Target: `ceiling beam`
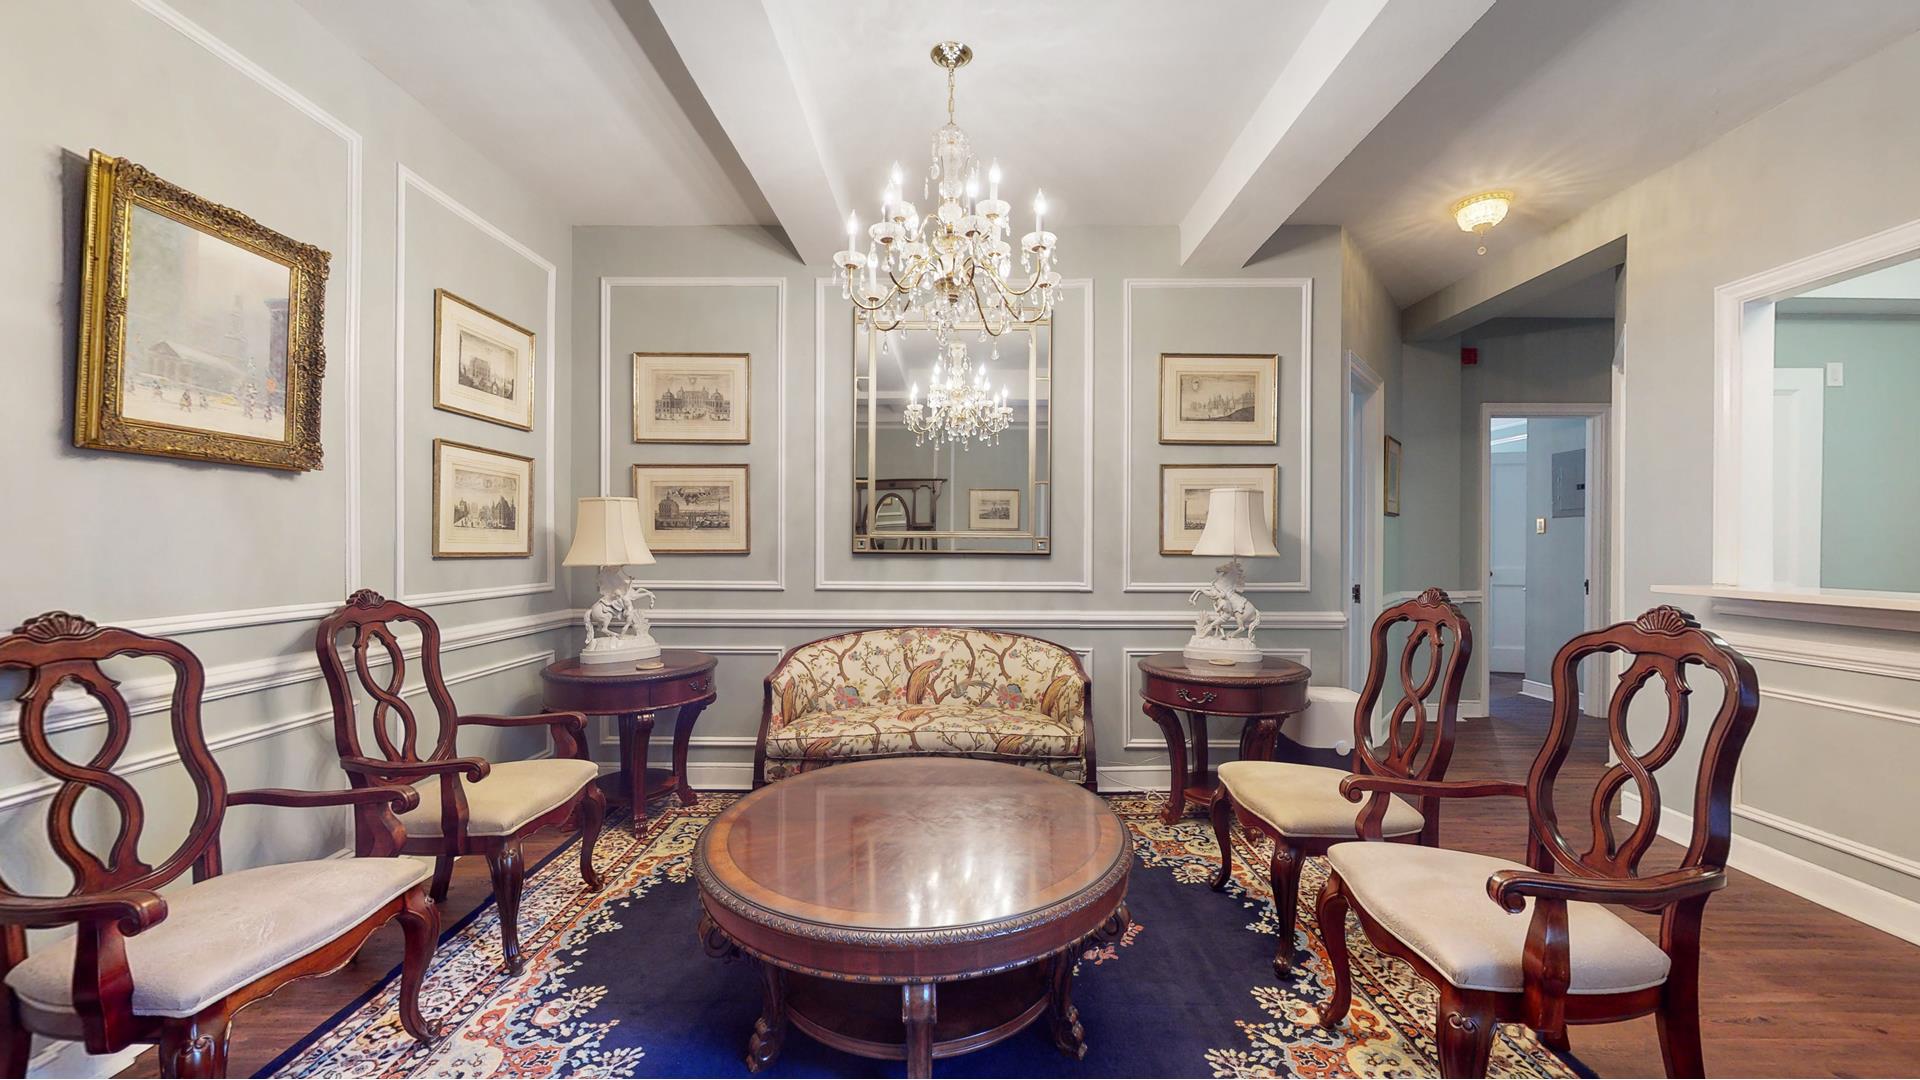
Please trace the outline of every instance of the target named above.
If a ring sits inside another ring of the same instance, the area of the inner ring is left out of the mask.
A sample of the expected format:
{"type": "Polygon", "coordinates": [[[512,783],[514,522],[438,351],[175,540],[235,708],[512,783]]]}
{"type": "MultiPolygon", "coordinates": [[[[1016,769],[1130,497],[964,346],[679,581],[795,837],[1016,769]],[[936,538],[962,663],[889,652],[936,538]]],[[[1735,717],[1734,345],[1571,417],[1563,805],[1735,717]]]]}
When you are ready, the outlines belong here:
{"type": "Polygon", "coordinates": [[[1329,0],[1181,223],[1181,255],[1184,265],[1240,268],[1472,26],[1495,0],[1329,0]]]}
{"type": "Polygon", "coordinates": [[[652,0],[652,7],[686,69],[801,259],[826,266],[834,252],[846,244],[839,198],[823,160],[812,117],[762,0],[652,0]]]}

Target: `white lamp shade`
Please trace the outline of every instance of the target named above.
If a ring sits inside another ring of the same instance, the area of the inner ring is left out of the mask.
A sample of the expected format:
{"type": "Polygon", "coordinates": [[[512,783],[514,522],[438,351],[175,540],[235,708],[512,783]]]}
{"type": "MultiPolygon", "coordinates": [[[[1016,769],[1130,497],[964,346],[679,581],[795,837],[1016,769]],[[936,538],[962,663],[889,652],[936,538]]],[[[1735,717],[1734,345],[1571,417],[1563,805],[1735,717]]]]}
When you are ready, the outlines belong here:
{"type": "Polygon", "coordinates": [[[1273,542],[1273,534],[1260,500],[1261,492],[1251,488],[1217,488],[1210,491],[1206,523],[1193,551],[1196,555],[1223,556],[1275,556],[1279,554],[1273,542]]]}
{"type": "Polygon", "coordinates": [[[565,566],[618,566],[651,564],[656,562],[644,540],[639,499],[620,497],[588,497],[579,499],[573,542],[563,561],[565,566]]]}

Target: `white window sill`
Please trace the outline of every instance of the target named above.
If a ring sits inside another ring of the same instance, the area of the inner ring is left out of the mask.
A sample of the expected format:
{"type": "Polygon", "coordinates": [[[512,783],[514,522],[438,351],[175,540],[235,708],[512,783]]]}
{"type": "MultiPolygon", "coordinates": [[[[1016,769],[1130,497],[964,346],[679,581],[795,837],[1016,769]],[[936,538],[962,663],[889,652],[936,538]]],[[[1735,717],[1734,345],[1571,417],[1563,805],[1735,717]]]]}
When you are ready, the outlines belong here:
{"type": "Polygon", "coordinates": [[[1920,632],[1920,593],[1773,586],[1765,588],[1722,585],[1654,585],[1649,590],[1659,594],[1710,598],[1715,613],[1752,617],[1920,632]]]}

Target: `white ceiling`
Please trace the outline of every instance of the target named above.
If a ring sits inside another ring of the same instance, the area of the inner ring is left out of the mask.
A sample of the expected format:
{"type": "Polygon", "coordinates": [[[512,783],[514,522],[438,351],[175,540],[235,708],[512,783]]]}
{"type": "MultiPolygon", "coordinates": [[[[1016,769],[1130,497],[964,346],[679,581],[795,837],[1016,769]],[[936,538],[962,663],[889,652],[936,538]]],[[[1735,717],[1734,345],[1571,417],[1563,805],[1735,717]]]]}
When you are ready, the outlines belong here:
{"type": "Polygon", "coordinates": [[[1453,199],[1488,187],[1512,187],[1519,199],[1489,245],[1512,245],[1551,228],[1876,48],[1920,29],[1920,5],[1907,0],[1258,0],[1173,4],[1160,0],[971,0],[965,5],[863,0],[299,0],[316,18],[465,137],[581,224],[765,224],[782,226],[796,251],[816,262],[842,243],[847,210],[871,218],[890,162],[922,176],[930,132],[944,120],[944,74],[926,58],[934,41],[953,36],[974,45],[977,59],[959,75],[957,116],[981,157],[1000,160],[1021,222],[1036,184],[1047,189],[1050,224],[1179,225],[1181,255],[1192,265],[1240,265],[1283,223],[1347,226],[1398,302],[1410,304],[1473,268],[1473,243],[1445,215],[1453,199]]]}

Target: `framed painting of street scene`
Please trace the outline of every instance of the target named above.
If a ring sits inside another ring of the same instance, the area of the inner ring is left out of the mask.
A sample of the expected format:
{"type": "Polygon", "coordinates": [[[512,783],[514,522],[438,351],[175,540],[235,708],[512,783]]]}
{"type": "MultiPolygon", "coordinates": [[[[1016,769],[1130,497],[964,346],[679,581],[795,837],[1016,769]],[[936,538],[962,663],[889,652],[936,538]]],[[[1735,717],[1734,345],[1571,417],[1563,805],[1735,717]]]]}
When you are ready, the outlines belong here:
{"type": "Polygon", "coordinates": [[[142,166],[94,150],[89,163],[73,442],[82,447],[299,471],[320,469],[323,455],[320,416],[324,368],[323,305],[329,253],[274,231],[235,209],[219,205],[159,178],[142,166]]]}
{"type": "Polygon", "coordinates": [[[750,552],[749,506],[749,468],[745,465],[633,465],[633,492],[641,504],[643,532],[650,551],[689,554],[745,554],[750,552]]]}
{"type": "Polygon", "coordinates": [[[534,461],[530,458],[437,438],[433,444],[433,554],[435,558],[484,558],[529,557],[532,553],[534,461]]]}
{"type": "Polygon", "coordinates": [[[519,429],[533,430],[536,363],[536,336],[531,332],[444,289],[435,289],[434,402],[435,408],[519,429]]]}
{"type": "Polygon", "coordinates": [[[1169,353],[1160,356],[1159,441],[1164,444],[1269,445],[1277,443],[1278,387],[1280,359],[1278,355],[1205,355],[1169,353]]]}
{"type": "Polygon", "coordinates": [[[1278,497],[1281,467],[1276,464],[1234,465],[1162,465],[1161,469],[1161,530],[1160,553],[1164,555],[1191,555],[1204,528],[1212,489],[1226,487],[1250,488],[1258,491],[1275,544],[1279,543],[1278,518],[1278,497]]]}
{"type": "Polygon", "coordinates": [[[750,442],[750,358],[748,354],[642,353],[633,356],[633,441],[637,443],[688,443],[743,444],[750,442]]]}

